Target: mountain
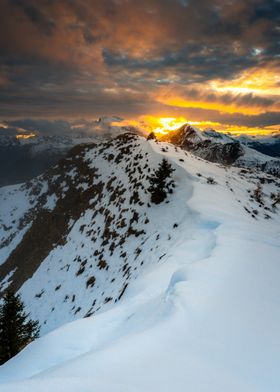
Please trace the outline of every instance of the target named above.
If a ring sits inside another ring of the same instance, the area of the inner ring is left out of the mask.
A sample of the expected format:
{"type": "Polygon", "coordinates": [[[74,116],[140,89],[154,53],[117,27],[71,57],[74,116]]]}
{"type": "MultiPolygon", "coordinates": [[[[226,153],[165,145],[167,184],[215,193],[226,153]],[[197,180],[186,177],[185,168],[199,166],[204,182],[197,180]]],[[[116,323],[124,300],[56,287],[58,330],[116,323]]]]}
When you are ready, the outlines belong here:
{"type": "Polygon", "coordinates": [[[170,142],[185,149],[202,158],[209,161],[219,163],[225,165],[233,165],[238,167],[253,168],[257,168],[268,173],[276,175],[280,175],[280,159],[263,154],[252,148],[250,144],[244,142],[245,139],[236,139],[228,135],[223,134],[211,129],[202,132],[198,129],[187,124],[185,124],[177,130],[170,132],[162,137],[161,140],[170,142]]]}
{"type": "Polygon", "coordinates": [[[9,286],[20,293],[32,317],[40,320],[42,337],[29,345],[18,355],[0,368],[0,392],[95,391],[174,391],[227,392],[275,392],[279,390],[279,369],[280,351],[278,347],[280,326],[279,303],[279,232],[280,214],[278,198],[280,187],[279,179],[263,172],[208,162],[176,146],[130,134],[126,134],[102,143],[76,146],[55,166],[40,176],[24,184],[0,188],[1,290],[9,286]],[[155,206],[150,201],[148,178],[165,157],[175,170],[173,176],[176,186],[165,202],[155,206]]]}
{"type": "Polygon", "coordinates": [[[164,140],[168,141],[185,149],[190,151],[206,160],[213,162],[230,165],[234,163],[239,157],[243,155],[243,150],[240,144],[230,137],[219,133],[213,130],[203,132],[187,124],[174,131],[164,137],[164,140]]]}
{"type": "MultiPolygon", "coordinates": [[[[77,137],[57,136],[35,136],[28,139],[19,139],[15,136],[0,135],[0,186],[10,185],[27,181],[42,173],[55,164],[66,155],[67,151],[75,145],[84,141],[84,138],[77,137]]],[[[89,141],[90,137],[85,140],[89,141]]]]}
{"type": "Polygon", "coordinates": [[[242,136],[237,139],[243,144],[264,154],[272,157],[276,157],[280,158],[280,132],[276,133],[269,137],[252,137],[242,136]]]}
{"type": "Polygon", "coordinates": [[[51,167],[64,157],[73,146],[84,143],[97,143],[118,135],[130,129],[129,127],[122,127],[111,125],[120,121],[119,117],[106,117],[93,121],[88,121],[84,120],[68,122],[64,121],[32,120],[19,120],[9,123],[0,125],[0,186],[10,185],[27,181],[41,174],[51,167]]]}
{"type": "Polygon", "coordinates": [[[166,252],[169,235],[181,212],[173,215],[174,222],[165,222],[165,217],[155,220],[149,204],[148,175],[158,165],[160,157],[151,155],[151,145],[134,135],[127,134],[106,143],[76,146],[60,163],[41,176],[22,185],[3,188],[1,194],[2,224],[0,257],[4,262],[0,267],[1,290],[3,290],[9,281],[10,288],[20,291],[32,314],[41,321],[43,332],[73,319],[96,313],[101,307],[118,301],[126,290],[128,283],[138,275],[143,265],[162,258],[166,252]],[[157,243],[162,237],[161,246],[157,243]]]}

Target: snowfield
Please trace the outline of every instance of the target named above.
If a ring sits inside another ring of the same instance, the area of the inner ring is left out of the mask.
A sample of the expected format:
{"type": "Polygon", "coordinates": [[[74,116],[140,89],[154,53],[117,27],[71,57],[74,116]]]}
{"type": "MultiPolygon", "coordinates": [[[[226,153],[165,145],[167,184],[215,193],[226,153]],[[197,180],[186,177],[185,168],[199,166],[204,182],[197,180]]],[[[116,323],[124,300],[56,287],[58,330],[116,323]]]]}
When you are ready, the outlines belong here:
{"type": "MultiPolygon", "coordinates": [[[[7,392],[202,392],[279,392],[280,388],[280,221],[279,206],[273,207],[270,194],[280,190],[280,180],[259,171],[228,167],[205,161],[169,144],[137,137],[139,150],[147,154],[156,167],[164,156],[174,166],[175,193],[169,196],[169,203],[136,210],[149,213],[149,238],[143,250],[145,263],[140,272],[133,277],[120,301],[105,307],[92,316],[70,322],[69,309],[60,305],[42,337],[28,346],[14,358],[0,368],[0,392],[7,392]],[[262,203],[257,202],[252,195],[261,181],[262,187],[262,203]],[[156,230],[161,234],[157,247],[150,253],[156,230]],[[66,324],[54,329],[61,324],[60,315],[66,324]]],[[[31,298],[46,277],[47,269],[58,258],[62,258],[60,247],[53,250],[31,279],[22,286],[20,291],[32,314],[43,320],[43,312],[48,309],[51,292],[47,292],[46,301],[33,306],[31,298]]],[[[74,254],[76,244],[81,242],[80,222],[76,221],[68,237],[66,248],[74,254]]],[[[110,175],[110,167],[100,163],[98,167],[104,178],[110,175]]],[[[81,302],[88,302],[87,293],[77,288],[81,302]]],[[[125,245],[128,255],[135,248],[132,240],[125,245]]],[[[81,218],[84,225],[92,219],[89,211],[81,218]]],[[[86,158],[94,161],[93,153],[89,151],[86,158]]],[[[91,246],[85,241],[84,253],[91,246]]],[[[22,209],[27,209],[24,200],[22,209]]],[[[15,237],[16,244],[21,239],[15,237]]],[[[73,283],[73,291],[78,283],[73,283]]]]}

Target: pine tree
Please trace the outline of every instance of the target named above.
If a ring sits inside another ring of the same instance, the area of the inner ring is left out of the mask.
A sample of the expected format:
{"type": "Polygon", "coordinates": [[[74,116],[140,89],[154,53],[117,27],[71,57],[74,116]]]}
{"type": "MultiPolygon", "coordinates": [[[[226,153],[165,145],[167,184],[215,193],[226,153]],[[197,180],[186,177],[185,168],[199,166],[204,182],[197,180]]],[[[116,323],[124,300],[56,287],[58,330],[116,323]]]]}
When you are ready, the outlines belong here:
{"type": "Polygon", "coordinates": [[[24,312],[24,305],[19,295],[15,295],[12,291],[7,291],[3,298],[3,303],[0,307],[0,365],[4,363],[14,356],[26,346],[26,345],[39,336],[39,322],[29,319],[29,315],[24,312]]]}
{"type": "Polygon", "coordinates": [[[151,201],[156,204],[161,203],[166,198],[168,193],[173,193],[172,188],[176,185],[171,177],[172,172],[176,169],[173,169],[166,159],[163,159],[159,166],[157,170],[155,170],[153,175],[149,177],[150,184],[151,184],[148,190],[151,194],[151,201]]]}

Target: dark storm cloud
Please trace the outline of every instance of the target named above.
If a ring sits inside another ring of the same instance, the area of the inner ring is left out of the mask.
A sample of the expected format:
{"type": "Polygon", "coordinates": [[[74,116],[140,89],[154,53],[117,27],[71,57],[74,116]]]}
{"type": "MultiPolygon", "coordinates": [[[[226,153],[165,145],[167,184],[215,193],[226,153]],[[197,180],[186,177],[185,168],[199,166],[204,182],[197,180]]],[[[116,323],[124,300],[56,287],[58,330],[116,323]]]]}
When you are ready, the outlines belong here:
{"type": "Polygon", "coordinates": [[[143,108],[148,97],[139,91],[137,95],[121,91],[113,92],[109,89],[107,92],[102,83],[96,79],[95,73],[74,67],[70,64],[65,64],[53,62],[49,60],[43,60],[39,57],[27,58],[8,56],[2,56],[2,65],[0,62],[0,67],[8,68],[7,73],[9,79],[9,83],[5,83],[1,86],[0,93],[0,116],[3,118],[33,116],[38,117],[43,113],[45,117],[70,116],[97,116],[103,113],[109,114],[123,112],[125,107],[127,111],[142,112],[138,109],[139,105],[143,108]]]}
{"type": "Polygon", "coordinates": [[[27,131],[38,132],[41,134],[45,134],[49,135],[52,134],[56,134],[59,129],[59,133],[68,134],[71,132],[71,125],[69,122],[62,120],[54,120],[54,121],[38,119],[23,119],[19,120],[12,120],[5,123],[9,126],[9,130],[15,130],[17,134],[19,128],[23,129],[27,131]]]}
{"type": "Polygon", "coordinates": [[[236,116],[235,118],[235,122],[233,123],[241,124],[243,123],[248,126],[253,127],[266,127],[272,125],[279,125],[280,123],[280,112],[268,112],[255,116],[236,116]]]}
{"type": "Polygon", "coordinates": [[[54,20],[53,20],[41,11],[38,4],[36,5],[31,2],[27,0],[11,0],[11,4],[22,9],[25,14],[33,24],[37,25],[39,29],[42,33],[49,34],[54,30],[55,24],[54,20]]]}
{"type": "Polygon", "coordinates": [[[42,59],[36,55],[27,57],[20,55],[19,56],[2,53],[0,51],[0,67],[6,68],[8,72],[10,83],[16,84],[17,88],[35,86],[39,84],[42,86],[48,82],[59,82],[66,81],[70,76],[70,71],[74,72],[74,68],[69,65],[53,62],[49,60],[42,59]]]}
{"type": "Polygon", "coordinates": [[[241,105],[260,105],[269,108],[276,98],[260,97],[250,94],[239,95],[223,94],[218,97],[202,91],[198,93],[195,84],[217,79],[230,80],[241,72],[253,68],[278,68],[280,32],[279,27],[280,3],[276,0],[141,0],[58,0],[1,0],[0,5],[0,115],[17,117],[25,114],[46,117],[111,113],[125,115],[140,114],[149,108],[169,111],[168,107],[153,100],[158,88],[176,82],[188,91],[192,91],[192,98],[203,98],[211,102],[219,100],[225,104],[234,102],[241,105]]]}
{"type": "Polygon", "coordinates": [[[199,100],[205,102],[216,103],[222,103],[226,105],[230,105],[234,103],[236,105],[252,107],[254,106],[259,107],[269,107],[273,105],[276,101],[271,98],[258,96],[251,93],[236,94],[228,93],[222,93],[206,92],[194,88],[186,90],[177,86],[168,93],[166,94],[167,98],[169,94],[172,96],[174,92],[179,92],[180,97],[186,100],[194,99],[199,100]]]}
{"type": "Polygon", "coordinates": [[[210,51],[206,44],[196,44],[183,48],[175,53],[169,51],[161,54],[161,56],[149,59],[136,59],[120,53],[112,52],[105,48],[103,52],[103,57],[106,64],[111,67],[115,67],[126,68],[130,70],[155,70],[162,72],[169,68],[174,68],[183,80],[186,76],[190,78],[193,76],[197,81],[208,80],[217,77],[227,79],[242,70],[257,64],[257,58],[250,53],[247,57],[243,55],[234,54],[227,48],[213,47],[210,51]]]}
{"type": "Polygon", "coordinates": [[[270,27],[263,30],[264,47],[264,51],[263,55],[269,57],[275,58],[279,57],[280,49],[279,35],[280,17],[280,4],[279,0],[270,0],[272,1],[261,2],[257,4],[252,15],[251,23],[269,23],[270,27]]]}
{"type": "Polygon", "coordinates": [[[279,0],[271,0],[269,1],[261,2],[257,3],[254,9],[253,18],[253,20],[258,19],[262,19],[275,20],[279,21],[280,19],[280,4],[279,0]]]}

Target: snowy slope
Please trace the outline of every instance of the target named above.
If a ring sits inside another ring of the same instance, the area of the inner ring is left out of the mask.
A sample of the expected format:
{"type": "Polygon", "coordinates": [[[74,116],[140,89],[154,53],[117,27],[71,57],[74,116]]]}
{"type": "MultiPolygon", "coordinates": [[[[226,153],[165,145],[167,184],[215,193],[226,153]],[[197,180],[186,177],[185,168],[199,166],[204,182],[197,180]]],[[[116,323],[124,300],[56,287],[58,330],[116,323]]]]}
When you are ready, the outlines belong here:
{"type": "MultiPolygon", "coordinates": [[[[148,176],[160,161],[161,156],[154,153],[149,143],[143,138],[132,135],[127,135],[102,144],[78,147],[62,162],[44,175],[26,184],[1,189],[1,197],[0,202],[2,207],[0,232],[1,244],[0,255],[2,263],[0,267],[0,276],[4,290],[10,282],[10,288],[19,290],[33,317],[40,321],[44,333],[68,321],[93,314],[105,307],[109,307],[120,299],[130,283],[146,265],[157,262],[163,258],[169,246],[169,242],[179,232],[172,227],[181,223],[184,204],[177,204],[176,199],[170,200],[171,205],[175,204],[176,208],[171,209],[171,220],[165,203],[156,209],[149,207],[148,176]]],[[[188,185],[176,189],[186,194],[188,185]]],[[[178,176],[183,169],[177,167],[178,176]]]]}
{"type": "MultiPolygon", "coordinates": [[[[280,388],[279,372],[280,348],[279,276],[280,270],[280,231],[279,206],[272,207],[271,193],[279,192],[279,179],[257,171],[225,167],[204,161],[171,145],[137,138],[131,156],[148,153],[150,168],[166,156],[176,169],[174,175],[177,185],[167,204],[147,208],[148,196],[140,195],[144,203],[138,211],[141,219],[148,213],[151,227],[146,228],[149,245],[143,244],[146,262],[136,279],[132,279],[122,299],[109,309],[104,308],[93,316],[66,324],[32,343],[16,357],[0,368],[0,392],[51,391],[86,392],[129,391],[252,392],[278,392],[280,388]],[[158,241],[151,234],[157,231],[160,236],[158,241]],[[256,189],[261,190],[256,198],[256,189]],[[147,250],[157,244],[152,251],[147,250]]],[[[78,220],[67,237],[67,255],[74,240],[81,241],[77,228],[82,222],[78,220]]],[[[98,161],[98,172],[102,173],[102,179],[110,175],[112,169],[105,160],[98,161]]],[[[21,289],[26,301],[32,288],[26,282],[21,289]]],[[[122,167],[131,162],[127,159],[118,168],[118,180],[124,181],[122,167]]],[[[88,149],[86,157],[96,164],[93,149],[88,149]]],[[[40,268],[30,281],[40,282],[40,268]]],[[[83,225],[88,221],[90,211],[82,217],[83,225]]],[[[135,239],[126,247],[133,250],[135,239]]],[[[86,244],[87,255],[92,249],[86,244]]],[[[54,291],[47,296],[56,296],[54,291]]],[[[84,296],[81,303],[88,301],[84,296]]],[[[54,252],[62,251],[55,247],[54,252]]]]}

